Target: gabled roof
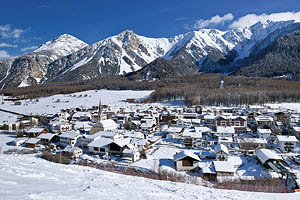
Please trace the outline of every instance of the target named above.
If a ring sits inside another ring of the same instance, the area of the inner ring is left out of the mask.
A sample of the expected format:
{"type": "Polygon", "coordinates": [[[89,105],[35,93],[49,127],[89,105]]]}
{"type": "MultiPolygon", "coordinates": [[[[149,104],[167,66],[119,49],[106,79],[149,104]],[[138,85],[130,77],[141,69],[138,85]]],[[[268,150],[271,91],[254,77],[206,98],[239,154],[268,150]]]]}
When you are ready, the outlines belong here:
{"type": "Polygon", "coordinates": [[[235,131],[234,127],[230,126],[232,127],[227,127],[217,126],[217,131],[215,132],[220,133],[230,133],[234,134],[235,132],[235,131]]]}
{"type": "Polygon", "coordinates": [[[192,152],[187,150],[183,151],[181,151],[181,152],[174,155],[174,161],[177,161],[186,157],[189,157],[194,159],[195,160],[200,161],[200,158],[192,152]]]}
{"type": "Polygon", "coordinates": [[[229,154],[228,149],[225,145],[221,144],[217,144],[214,149],[214,152],[217,153],[218,153],[222,151],[227,154],[229,154]]]}
{"type": "Polygon", "coordinates": [[[37,137],[39,139],[44,139],[51,140],[55,135],[56,137],[56,134],[48,133],[44,134],[42,134],[37,137]]]}
{"type": "Polygon", "coordinates": [[[111,119],[106,119],[108,120],[102,120],[99,122],[102,126],[104,129],[106,127],[117,126],[116,122],[115,121],[111,119]]]}
{"type": "Polygon", "coordinates": [[[113,142],[113,140],[108,138],[100,138],[98,139],[97,139],[93,141],[86,146],[91,147],[102,147],[106,146],[111,143],[113,142]]]}
{"type": "Polygon", "coordinates": [[[257,129],[257,132],[261,134],[270,134],[273,132],[269,129],[257,129]]]}
{"type": "Polygon", "coordinates": [[[36,144],[41,140],[37,138],[30,138],[30,139],[25,142],[25,143],[30,144],[36,144]]]}
{"type": "Polygon", "coordinates": [[[233,164],[229,161],[213,161],[214,167],[216,172],[230,172],[234,173],[235,171],[233,164]]]}
{"type": "Polygon", "coordinates": [[[131,138],[126,138],[112,142],[114,143],[121,147],[123,147],[128,144],[130,144],[131,138]]]}
{"type": "Polygon", "coordinates": [[[72,131],[66,131],[68,132],[64,132],[60,135],[59,136],[59,137],[63,137],[72,139],[77,137],[81,135],[80,134],[76,132],[72,131]]]}
{"type": "Polygon", "coordinates": [[[43,128],[31,128],[27,131],[25,132],[30,133],[39,133],[43,131],[45,129],[43,128]]]}

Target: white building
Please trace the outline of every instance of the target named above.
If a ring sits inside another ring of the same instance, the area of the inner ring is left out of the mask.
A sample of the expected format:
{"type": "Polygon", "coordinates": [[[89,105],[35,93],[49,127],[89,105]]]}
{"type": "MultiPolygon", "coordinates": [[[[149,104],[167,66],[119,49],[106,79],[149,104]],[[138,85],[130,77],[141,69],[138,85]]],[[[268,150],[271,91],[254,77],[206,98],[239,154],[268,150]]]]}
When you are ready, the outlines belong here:
{"type": "Polygon", "coordinates": [[[106,120],[102,120],[96,123],[94,127],[92,127],[90,133],[93,134],[96,132],[101,131],[109,131],[114,130],[118,128],[118,124],[113,120],[112,119],[108,119],[106,120]]]}
{"type": "Polygon", "coordinates": [[[263,138],[267,140],[270,140],[271,138],[272,131],[269,129],[257,129],[257,133],[259,138],[263,138]]]}
{"type": "Polygon", "coordinates": [[[216,160],[219,161],[227,161],[228,159],[229,152],[227,147],[225,145],[221,144],[217,144],[214,149],[214,151],[216,154],[216,160]]]}
{"type": "Polygon", "coordinates": [[[178,171],[192,170],[198,167],[199,165],[200,158],[192,152],[186,150],[179,153],[176,153],[174,156],[174,160],[177,172],[178,171]]]}
{"type": "Polygon", "coordinates": [[[94,154],[100,155],[104,155],[108,153],[109,149],[109,146],[107,146],[113,142],[113,140],[112,139],[106,138],[102,138],[95,140],[91,142],[91,143],[87,145],[89,150],[89,153],[94,154]]]}
{"type": "Polygon", "coordinates": [[[74,146],[76,143],[78,138],[82,136],[77,132],[71,131],[66,131],[68,132],[64,132],[60,135],[59,136],[60,142],[60,146],[64,147],[69,146],[74,146]]]}
{"type": "Polygon", "coordinates": [[[297,138],[294,136],[278,135],[276,140],[277,142],[278,148],[283,152],[285,152],[294,151],[296,147],[296,143],[298,142],[297,138]]]}
{"type": "Polygon", "coordinates": [[[230,127],[217,126],[216,133],[219,137],[234,137],[235,135],[235,131],[234,127],[230,126],[230,127]]]}

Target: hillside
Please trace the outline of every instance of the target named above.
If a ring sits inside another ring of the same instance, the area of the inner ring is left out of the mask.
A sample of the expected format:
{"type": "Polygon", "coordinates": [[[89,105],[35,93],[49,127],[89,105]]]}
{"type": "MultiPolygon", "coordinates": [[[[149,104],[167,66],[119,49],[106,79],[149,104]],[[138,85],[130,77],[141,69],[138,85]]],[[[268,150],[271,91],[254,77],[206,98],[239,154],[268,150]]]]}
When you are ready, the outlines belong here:
{"type": "Polygon", "coordinates": [[[213,189],[195,185],[154,180],[143,178],[116,174],[87,167],[74,166],[70,166],[52,163],[29,155],[0,155],[1,162],[0,165],[0,196],[7,200],[18,199],[42,199],[46,200],[55,199],[144,199],[217,199],[221,200],[226,199],[242,199],[246,200],[259,199],[270,199],[277,200],[285,198],[291,200],[298,199],[298,194],[293,193],[283,194],[258,193],[227,190],[213,189]]]}

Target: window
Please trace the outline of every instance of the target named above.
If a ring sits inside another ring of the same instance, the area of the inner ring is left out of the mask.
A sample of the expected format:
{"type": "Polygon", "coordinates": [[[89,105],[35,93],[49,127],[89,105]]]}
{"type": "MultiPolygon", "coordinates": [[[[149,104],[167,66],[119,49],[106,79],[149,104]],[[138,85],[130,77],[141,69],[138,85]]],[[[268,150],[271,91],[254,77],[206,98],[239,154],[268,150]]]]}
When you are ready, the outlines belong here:
{"type": "Polygon", "coordinates": [[[99,148],[98,147],[94,147],[94,151],[99,151],[99,148]]]}

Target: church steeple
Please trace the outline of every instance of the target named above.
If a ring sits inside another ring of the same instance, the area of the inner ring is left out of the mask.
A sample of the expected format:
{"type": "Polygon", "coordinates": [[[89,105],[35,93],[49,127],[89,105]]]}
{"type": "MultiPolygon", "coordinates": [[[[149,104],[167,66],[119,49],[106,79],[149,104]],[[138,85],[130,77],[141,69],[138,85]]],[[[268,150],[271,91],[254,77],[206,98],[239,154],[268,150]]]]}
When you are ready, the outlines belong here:
{"type": "Polygon", "coordinates": [[[101,99],[99,101],[98,111],[98,115],[99,121],[102,120],[102,115],[103,109],[101,99]]]}

